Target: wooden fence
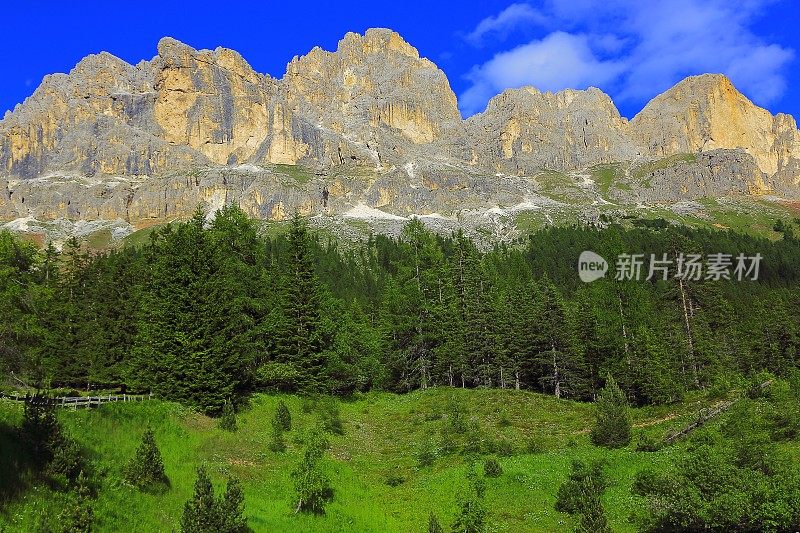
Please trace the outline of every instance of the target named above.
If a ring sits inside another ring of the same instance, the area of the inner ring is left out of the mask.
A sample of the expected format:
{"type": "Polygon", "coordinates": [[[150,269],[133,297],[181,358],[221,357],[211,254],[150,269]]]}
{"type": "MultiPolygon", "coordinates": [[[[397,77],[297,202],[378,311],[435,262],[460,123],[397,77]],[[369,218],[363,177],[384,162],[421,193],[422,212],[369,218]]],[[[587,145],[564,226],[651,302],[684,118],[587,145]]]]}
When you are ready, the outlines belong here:
{"type": "MultiPolygon", "coordinates": [[[[138,402],[152,399],[153,395],[151,394],[140,395],[122,394],[99,396],[51,397],[39,397],[38,401],[46,402],[54,405],[58,407],[71,408],[74,410],[81,408],[90,408],[97,407],[105,403],[118,402],[138,402]]],[[[29,395],[11,394],[0,393],[0,398],[4,398],[13,401],[21,402],[30,401],[33,397],[29,395]]]]}
{"type": "MultiPolygon", "coordinates": [[[[741,398],[731,401],[726,401],[711,409],[704,408],[699,412],[696,420],[683,428],[667,435],[664,440],[664,444],[669,444],[685,436],[704,425],[708,421],[731,408],[734,404],[738,402],[741,398]]],[[[772,379],[759,385],[760,390],[764,389],[772,384],[772,379]]]]}

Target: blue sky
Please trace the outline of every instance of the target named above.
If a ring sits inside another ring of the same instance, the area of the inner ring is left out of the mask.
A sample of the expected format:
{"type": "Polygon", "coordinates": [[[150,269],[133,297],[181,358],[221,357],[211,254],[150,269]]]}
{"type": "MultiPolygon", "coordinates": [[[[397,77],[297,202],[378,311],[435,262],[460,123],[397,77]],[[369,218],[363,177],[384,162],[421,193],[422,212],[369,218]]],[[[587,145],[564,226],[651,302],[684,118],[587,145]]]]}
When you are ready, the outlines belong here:
{"type": "Polygon", "coordinates": [[[131,63],[154,57],[158,39],[168,34],[197,48],[231,47],[239,51],[257,71],[281,78],[292,56],[306,54],[315,44],[331,51],[347,30],[362,33],[369,27],[391,27],[447,73],[465,116],[483,110],[488,99],[506,88],[530,85],[543,90],[596,86],[611,94],[624,116],[632,117],[648,100],[686,76],[706,72],[725,72],[750,99],[774,112],[786,112],[800,117],[800,40],[797,29],[800,18],[800,5],[793,0],[604,0],[567,0],[455,2],[417,1],[345,1],[245,2],[187,3],[139,1],[128,3],[84,1],[72,7],[66,2],[17,2],[4,6],[3,33],[4,50],[0,57],[0,114],[30,95],[46,73],[69,71],[85,54],[107,51],[131,63]]]}

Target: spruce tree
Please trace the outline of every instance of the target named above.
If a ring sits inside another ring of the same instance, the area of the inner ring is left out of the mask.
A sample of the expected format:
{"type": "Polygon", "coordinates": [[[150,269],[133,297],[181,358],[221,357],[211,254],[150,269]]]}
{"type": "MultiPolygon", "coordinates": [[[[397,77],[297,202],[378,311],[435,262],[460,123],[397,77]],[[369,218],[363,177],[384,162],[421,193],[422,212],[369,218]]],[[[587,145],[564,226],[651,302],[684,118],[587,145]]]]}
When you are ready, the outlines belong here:
{"type": "Polygon", "coordinates": [[[185,504],[181,522],[181,533],[242,533],[249,531],[244,514],[244,497],[240,482],[234,478],[229,478],[225,493],[217,499],[214,495],[214,491],[211,481],[204,468],[200,467],[197,471],[197,479],[195,483],[193,497],[185,504]]]}
{"type": "Polygon", "coordinates": [[[581,498],[582,502],[581,509],[581,516],[580,521],[576,529],[576,533],[613,533],[608,523],[605,512],[598,494],[585,492],[581,498]]]}
{"type": "Polygon", "coordinates": [[[232,402],[229,400],[225,402],[219,422],[219,427],[225,431],[234,432],[238,429],[236,417],[232,402]]]}
{"type": "Polygon", "coordinates": [[[91,500],[91,492],[86,477],[82,471],[77,478],[76,483],[69,496],[70,501],[58,516],[58,531],[61,533],[89,533],[93,530],[94,512],[91,500]]]}
{"type": "Polygon", "coordinates": [[[467,472],[467,487],[460,499],[459,508],[451,528],[452,533],[483,533],[485,530],[485,516],[486,514],[484,502],[485,485],[483,479],[475,473],[474,465],[469,465],[467,472]]]}
{"type": "Polygon", "coordinates": [[[295,213],[290,226],[288,237],[288,257],[283,267],[279,290],[280,312],[276,315],[272,339],[271,362],[283,365],[294,378],[292,383],[275,383],[281,389],[298,390],[306,392],[319,392],[326,389],[326,340],[323,336],[321,314],[321,290],[316,276],[311,241],[305,222],[295,213]]]}
{"type": "Polygon", "coordinates": [[[148,428],[144,433],[134,456],[124,469],[125,480],[132,485],[143,491],[156,491],[165,489],[169,487],[169,480],[166,475],[161,454],[157,446],[152,430],[148,428]]]}
{"type": "Polygon", "coordinates": [[[286,405],[283,400],[280,400],[276,409],[275,419],[273,424],[279,427],[284,431],[291,431],[291,415],[286,405]]]}
{"type": "Polygon", "coordinates": [[[609,375],[596,403],[596,420],[591,432],[591,440],[596,445],[612,448],[624,447],[630,443],[632,436],[632,425],[629,412],[628,402],[624,392],[618,386],[611,375],[609,375]]]}
{"type": "Polygon", "coordinates": [[[217,502],[214,497],[214,490],[210,479],[204,467],[199,467],[197,471],[197,479],[195,483],[193,497],[185,504],[181,522],[181,533],[217,533],[220,525],[217,502]]]}
{"type": "Polygon", "coordinates": [[[272,452],[279,453],[285,452],[287,447],[283,434],[283,428],[273,420],[269,448],[272,452]]]}
{"type": "Polygon", "coordinates": [[[227,484],[225,493],[217,503],[220,526],[219,532],[223,533],[241,533],[249,531],[244,513],[244,495],[239,480],[235,478],[229,478],[227,484]]]}

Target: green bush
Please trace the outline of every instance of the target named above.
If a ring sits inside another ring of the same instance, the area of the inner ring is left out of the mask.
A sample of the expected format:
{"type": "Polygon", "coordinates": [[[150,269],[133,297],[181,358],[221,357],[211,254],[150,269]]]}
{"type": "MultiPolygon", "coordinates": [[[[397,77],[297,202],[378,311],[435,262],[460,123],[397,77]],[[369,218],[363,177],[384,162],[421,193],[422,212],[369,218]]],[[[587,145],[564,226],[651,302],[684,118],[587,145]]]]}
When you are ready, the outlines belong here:
{"type": "Polygon", "coordinates": [[[630,418],[627,398],[611,376],[609,375],[596,403],[596,421],[591,433],[591,440],[596,445],[612,448],[619,448],[627,445],[631,442],[632,424],[630,418]]]}
{"type": "Polygon", "coordinates": [[[286,405],[283,400],[280,400],[277,407],[275,416],[274,420],[274,424],[276,424],[284,431],[290,431],[292,426],[291,423],[291,415],[286,405]]]}
{"type": "Polygon", "coordinates": [[[503,472],[502,468],[499,462],[494,458],[487,458],[484,462],[484,476],[494,478],[501,476],[503,472]]]}
{"type": "Polygon", "coordinates": [[[144,433],[134,456],[123,470],[124,479],[130,484],[142,491],[160,491],[169,487],[169,480],[166,475],[161,454],[156,444],[153,432],[148,428],[144,433]]]}
{"type": "Polygon", "coordinates": [[[219,422],[219,427],[224,430],[230,432],[234,432],[238,430],[237,424],[236,417],[233,405],[231,401],[226,401],[223,407],[221,416],[219,422]]]}

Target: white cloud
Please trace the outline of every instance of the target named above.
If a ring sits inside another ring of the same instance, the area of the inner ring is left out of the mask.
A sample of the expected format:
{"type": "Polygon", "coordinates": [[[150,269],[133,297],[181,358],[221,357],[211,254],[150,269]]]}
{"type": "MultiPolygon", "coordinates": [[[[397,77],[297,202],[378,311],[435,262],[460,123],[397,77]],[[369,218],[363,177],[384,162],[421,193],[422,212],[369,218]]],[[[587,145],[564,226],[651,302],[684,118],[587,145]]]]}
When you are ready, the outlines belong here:
{"type": "Polygon", "coordinates": [[[785,69],[794,57],[794,51],[777,43],[767,42],[751,29],[752,24],[773,0],[663,0],[659,3],[636,0],[607,0],[602,3],[586,0],[547,0],[542,11],[561,31],[501,53],[485,63],[474,67],[466,77],[473,83],[461,96],[461,109],[466,115],[480,110],[491,96],[507,88],[528,84],[543,90],[554,90],[596,85],[611,93],[619,102],[641,104],[689,75],[710,72],[727,74],[737,87],[758,104],[767,105],[780,99],[786,91],[785,69]]]}
{"type": "Polygon", "coordinates": [[[529,23],[539,25],[546,22],[546,17],[526,3],[514,3],[509,6],[496,15],[485,18],[479,22],[472,32],[466,35],[466,40],[475,45],[479,45],[485,36],[491,34],[503,34],[522,24],[529,23]]]}
{"type": "Polygon", "coordinates": [[[562,32],[555,32],[541,40],[528,43],[506,52],[499,53],[486,63],[473,69],[468,78],[474,83],[461,97],[459,102],[462,112],[468,115],[480,110],[489,98],[506,88],[516,88],[529,85],[545,91],[555,91],[566,87],[580,88],[607,83],[619,75],[625,65],[612,61],[604,61],[597,58],[589,45],[589,38],[584,35],[574,35],[562,32]]]}

